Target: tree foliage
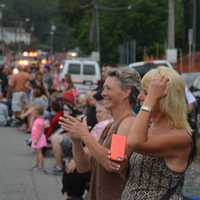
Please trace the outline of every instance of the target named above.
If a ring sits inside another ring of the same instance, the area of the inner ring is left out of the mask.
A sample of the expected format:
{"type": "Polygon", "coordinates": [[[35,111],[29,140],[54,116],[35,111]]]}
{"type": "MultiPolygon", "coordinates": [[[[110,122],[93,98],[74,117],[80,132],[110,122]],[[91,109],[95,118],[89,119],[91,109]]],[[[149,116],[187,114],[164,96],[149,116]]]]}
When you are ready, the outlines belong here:
{"type": "MultiPolygon", "coordinates": [[[[166,47],[167,39],[168,15],[168,1],[152,0],[122,0],[98,0],[99,10],[100,43],[102,62],[119,62],[119,53],[118,49],[119,45],[126,43],[127,41],[136,40],[137,46],[137,58],[142,60],[145,48],[149,55],[156,55],[158,47],[160,54],[163,54],[166,47]],[[130,10],[130,4],[132,8],[130,10]]],[[[30,23],[34,25],[34,33],[40,44],[45,44],[48,46],[50,43],[50,28],[52,23],[56,24],[55,41],[55,49],[58,51],[69,50],[77,47],[80,48],[83,54],[88,54],[95,49],[95,45],[91,41],[91,33],[94,28],[94,17],[93,13],[94,9],[93,0],[36,0],[32,1],[22,0],[4,0],[7,6],[5,13],[6,18],[4,22],[6,24],[12,23],[15,21],[21,21],[26,18],[30,18],[30,23]]],[[[191,16],[191,4],[185,0],[176,0],[176,47],[179,48],[187,49],[187,45],[184,45],[186,40],[186,29],[191,25],[186,16],[191,16]]],[[[30,29],[30,25],[26,29],[30,29]]]]}

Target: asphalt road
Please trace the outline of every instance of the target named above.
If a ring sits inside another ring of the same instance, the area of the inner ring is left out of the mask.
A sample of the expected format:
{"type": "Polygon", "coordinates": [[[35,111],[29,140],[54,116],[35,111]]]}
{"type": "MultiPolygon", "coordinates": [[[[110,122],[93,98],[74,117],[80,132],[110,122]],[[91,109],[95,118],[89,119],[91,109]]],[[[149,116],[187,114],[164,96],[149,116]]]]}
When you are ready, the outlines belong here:
{"type": "MultiPolygon", "coordinates": [[[[34,163],[34,154],[30,148],[26,146],[24,141],[27,135],[23,133],[16,130],[16,128],[0,128],[0,200],[63,200],[64,198],[61,192],[61,176],[52,176],[44,174],[43,172],[33,171],[30,170],[34,163]]],[[[49,167],[49,166],[53,165],[53,159],[45,159],[45,166],[49,167]]]]}
{"type": "MultiPolygon", "coordinates": [[[[44,174],[43,172],[33,171],[30,170],[35,163],[34,160],[34,153],[30,148],[25,145],[25,139],[29,136],[19,131],[15,128],[0,128],[0,200],[63,200],[65,199],[61,192],[61,176],[53,176],[44,174]]],[[[196,196],[200,195],[199,189],[200,181],[200,163],[193,163],[187,173],[185,181],[184,192],[187,196],[196,196]]],[[[45,158],[45,167],[49,167],[53,165],[53,158],[45,158]]]]}

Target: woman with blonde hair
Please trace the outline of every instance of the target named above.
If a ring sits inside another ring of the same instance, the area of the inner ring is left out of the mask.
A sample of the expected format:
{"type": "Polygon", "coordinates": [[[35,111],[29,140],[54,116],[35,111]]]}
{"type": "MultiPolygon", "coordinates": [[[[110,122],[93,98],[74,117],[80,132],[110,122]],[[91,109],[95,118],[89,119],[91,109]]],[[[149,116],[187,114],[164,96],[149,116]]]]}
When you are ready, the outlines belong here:
{"type": "Polygon", "coordinates": [[[164,67],[159,67],[148,72],[142,79],[142,89],[138,97],[142,105],[142,106],[128,135],[128,145],[132,150],[133,152],[129,160],[130,168],[128,180],[123,191],[121,199],[124,200],[170,200],[178,200],[183,199],[182,190],[185,172],[190,161],[192,146],[191,128],[187,120],[187,107],[184,90],[184,83],[179,74],[175,70],[164,67]]]}

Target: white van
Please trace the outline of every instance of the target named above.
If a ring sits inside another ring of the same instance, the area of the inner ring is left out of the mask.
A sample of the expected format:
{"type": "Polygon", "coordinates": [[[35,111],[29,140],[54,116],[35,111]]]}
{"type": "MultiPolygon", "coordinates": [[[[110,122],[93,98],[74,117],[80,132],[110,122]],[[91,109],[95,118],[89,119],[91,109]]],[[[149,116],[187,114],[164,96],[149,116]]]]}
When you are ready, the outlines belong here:
{"type": "Polygon", "coordinates": [[[77,88],[79,88],[80,92],[80,93],[84,93],[89,90],[96,88],[97,86],[98,81],[102,78],[101,77],[100,67],[98,63],[94,61],[84,60],[65,60],[64,63],[63,68],[60,73],[60,78],[61,80],[64,78],[65,74],[71,74],[72,80],[77,88]]]}

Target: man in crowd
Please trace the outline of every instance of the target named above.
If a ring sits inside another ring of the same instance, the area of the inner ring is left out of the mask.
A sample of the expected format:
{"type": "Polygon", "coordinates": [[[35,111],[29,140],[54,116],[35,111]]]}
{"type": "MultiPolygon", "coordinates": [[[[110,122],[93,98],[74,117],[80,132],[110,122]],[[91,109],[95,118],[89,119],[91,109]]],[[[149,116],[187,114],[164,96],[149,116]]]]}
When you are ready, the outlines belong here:
{"type": "Polygon", "coordinates": [[[10,78],[9,83],[10,88],[12,95],[12,105],[13,117],[16,119],[18,119],[24,106],[27,101],[27,93],[29,86],[29,81],[31,80],[31,76],[29,73],[25,72],[23,67],[22,66],[18,66],[18,73],[13,74],[10,78]]]}

